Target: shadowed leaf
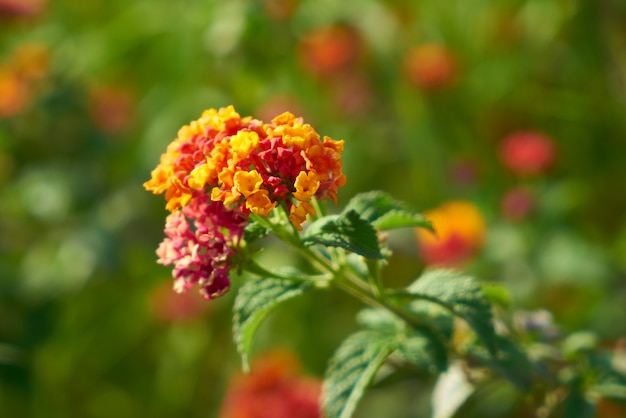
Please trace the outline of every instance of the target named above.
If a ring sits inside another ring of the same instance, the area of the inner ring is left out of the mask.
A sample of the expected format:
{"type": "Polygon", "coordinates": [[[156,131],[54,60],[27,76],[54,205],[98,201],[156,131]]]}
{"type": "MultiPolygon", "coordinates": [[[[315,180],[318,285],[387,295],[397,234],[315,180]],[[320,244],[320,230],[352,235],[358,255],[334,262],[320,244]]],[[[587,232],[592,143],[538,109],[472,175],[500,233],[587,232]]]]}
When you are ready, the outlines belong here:
{"type": "Polygon", "coordinates": [[[249,280],[240,288],[235,300],[233,310],[233,336],[238,350],[241,356],[244,370],[249,370],[249,353],[254,335],[259,325],[271,310],[281,303],[299,296],[313,286],[302,282],[282,280],[267,278],[249,280]]]}

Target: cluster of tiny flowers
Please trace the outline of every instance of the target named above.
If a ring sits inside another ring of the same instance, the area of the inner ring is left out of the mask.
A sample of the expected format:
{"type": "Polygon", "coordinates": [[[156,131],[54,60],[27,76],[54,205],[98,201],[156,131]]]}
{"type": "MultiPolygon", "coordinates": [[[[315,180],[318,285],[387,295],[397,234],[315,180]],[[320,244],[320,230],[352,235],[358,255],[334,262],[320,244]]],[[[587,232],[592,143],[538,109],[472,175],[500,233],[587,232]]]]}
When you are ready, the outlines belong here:
{"type": "Polygon", "coordinates": [[[230,288],[230,282],[228,277],[229,263],[229,257],[233,255],[234,249],[242,238],[247,219],[240,212],[229,210],[217,202],[211,202],[208,197],[199,195],[193,199],[181,210],[167,216],[165,231],[166,237],[157,250],[158,263],[168,266],[173,265],[174,289],[178,292],[184,292],[196,284],[200,287],[200,293],[207,299],[212,299],[222,295],[230,288]]]}
{"type": "Polygon", "coordinates": [[[267,123],[248,117],[243,118],[230,106],[219,110],[207,109],[199,119],[180,129],[177,137],[169,146],[144,187],[155,194],[165,194],[166,208],[172,213],[168,218],[165,230],[167,237],[158,250],[159,263],[174,266],[175,289],[181,292],[198,283],[207,298],[219,296],[228,289],[228,272],[230,256],[239,243],[250,214],[267,217],[274,208],[280,205],[287,209],[289,219],[298,230],[302,230],[302,223],[315,212],[310,199],[331,199],[336,202],[337,189],[345,184],[346,179],[342,171],[341,154],[343,150],[343,142],[320,136],[312,127],[287,111],[267,123]]]}

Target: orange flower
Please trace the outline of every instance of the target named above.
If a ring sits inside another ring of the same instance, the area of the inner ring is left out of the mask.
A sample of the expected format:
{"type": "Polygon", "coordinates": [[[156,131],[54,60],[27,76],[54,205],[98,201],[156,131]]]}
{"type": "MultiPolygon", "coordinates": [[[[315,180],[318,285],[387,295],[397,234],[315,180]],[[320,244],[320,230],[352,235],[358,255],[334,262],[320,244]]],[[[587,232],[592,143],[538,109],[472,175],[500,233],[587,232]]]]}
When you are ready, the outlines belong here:
{"type": "Polygon", "coordinates": [[[25,80],[19,76],[17,72],[11,68],[0,67],[0,118],[13,116],[21,112],[27,105],[31,95],[29,87],[25,80]]]}
{"type": "MultiPolygon", "coordinates": [[[[201,118],[180,129],[177,138],[169,145],[158,166],[152,171],[151,179],[143,184],[146,189],[156,194],[164,193],[167,201],[166,208],[173,212],[187,205],[194,196],[207,195],[213,200],[246,214],[252,213],[267,217],[279,203],[284,203],[288,211],[292,214],[291,206],[314,199],[329,198],[336,202],[337,189],[347,182],[342,170],[341,155],[344,143],[324,136],[323,141],[313,127],[289,112],[284,112],[267,123],[248,117],[242,119],[233,107],[229,106],[220,110],[210,109],[204,112],[201,118]]],[[[299,228],[307,210],[301,209],[293,218],[299,228]]]]}
{"type": "Polygon", "coordinates": [[[484,243],[486,232],[485,222],[478,208],[470,202],[462,201],[450,201],[424,214],[432,223],[435,229],[435,234],[421,228],[416,230],[418,242],[421,250],[421,257],[428,264],[456,265],[468,259],[481,249],[484,243]]]}
{"type": "Polygon", "coordinates": [[[419,88],[426,90],[435,90],[449,87],[453,82],[456,75],[456,60],[452,52],[446,47],[442,45],[432,43],[428,43],[413,48],[406,54],[404,62],[405,72],[410,82],[419,88]]]}
{"type": "Polygon", "coordinates": [[[275,20],[279,21],[283,21],[289,19],[294,14],[298,4],[297,4],[299,0],[264,0],[264,7],[266,12],[269,17],[275,20]]]}
{"type": "Polygon", "coordinates": [[[304,70],[314,75],[322,78],[332,76],[350,69],[354,67],[360,56],[361,42],[357,30],[349,26],[343,25],[333,25],[335,26],[320,27],[307,34],[301,42],[299,52],[300,58],[300,62],[304,70]]]}
{"type": "Polygon", "coordinates": [[[219,418],[321,418],[321,409],[319,403],[319,399],[321,391],[321,382],[317,379],[304,377],[300,374],[298,360],[289,351],[276,351],[260,358],[253,364],[251,373],[247,375],[239,373],[232,379],[222,404],[219,418]]]}

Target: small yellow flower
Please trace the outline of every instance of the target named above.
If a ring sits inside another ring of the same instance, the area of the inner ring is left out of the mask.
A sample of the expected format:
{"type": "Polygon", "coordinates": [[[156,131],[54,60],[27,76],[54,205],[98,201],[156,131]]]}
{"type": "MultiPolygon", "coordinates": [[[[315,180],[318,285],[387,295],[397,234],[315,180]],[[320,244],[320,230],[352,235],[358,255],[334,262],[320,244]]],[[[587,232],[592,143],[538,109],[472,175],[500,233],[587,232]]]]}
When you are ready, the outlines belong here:
{"type": "Polygon", "coordinates": [[[303,202],[308,200],[319,190],[320,182],[315,172],[308,172],[302,171],[297,175],[294,185],[296,190],[293,194],[296,199],[303,202]]]}
{"type": "Polygon", "coordinates": [[[241,157],[247,157],[258,145],[259,141],[259,137],[257,133],[253,131],[238,131],[236,135],[232,136],[230,140],[230,145],[235,153],[236,153],[241,157]]]}
{"type": "Polygon", "coordinates": [[[272,119],[272,123],[277,126],[282,125],[292,125],[296,122],[297,118],[292,113],[287,111],[279,115],[272,119]]]}
{"type": "Polygon", "coordinates": [[[224,190],[232,188],[234,185],[234,172],[231,168],[226,167],[222,169],[222,170],[218,175],[218,179],[224,190]]]}
{"type": "Polygon", "coordinates": [[[252,213],[266,217],[269,216],[270,211],[278,204],[271,201],[268,195],[269,192],[266,190],[260,190],[255,193],[249,196],[246,200],[246,206],[252,213]]]}
{"type": "Polygon", "coordinates": [[[300,231],[303,229],[301,224],[306,220],[307,215],[311,215],[315,214],[315,209],[310,203],[306,202],[301,202],[299,206],[293,205],[290,210],[289,220],[291,221],[296,228],[300,231]]]}
{"type": "Polygon", "coordinates": [[[189,177],[188,182],[189,187],[195,190],[201,190],[206,184],[209,177],[209,168],[207,164],[202,165],[197,167],[192,170],[189,177]]]}
{"type": "Polygon", "coordinates": [[[261,175],[255,170],[249,172],[243,171],[239,171],[235,173],[234,178],[234,184],[237,190],[247,198],[249,196],[259,191],[260,187],[263,182],[261,175]]]}

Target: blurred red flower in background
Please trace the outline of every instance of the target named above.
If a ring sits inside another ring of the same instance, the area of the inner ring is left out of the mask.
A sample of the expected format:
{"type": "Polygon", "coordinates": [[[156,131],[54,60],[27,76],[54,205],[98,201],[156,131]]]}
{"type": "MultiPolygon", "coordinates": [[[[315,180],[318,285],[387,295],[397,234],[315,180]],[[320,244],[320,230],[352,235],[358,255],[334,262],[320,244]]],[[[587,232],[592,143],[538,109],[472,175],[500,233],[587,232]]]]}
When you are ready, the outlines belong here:
{"type": "Polygon", "coordinates": [[[172,287],[171,280],[160,281],[160,282],[151,292],[149,296],[149,310],[153,317],[159,321],[166,323],[173,323],[193,320],[202,317],[207,311],[211,305],[206,303],[202,298],[198,298],[195,294],[189,292],[181,293],[173,292],[172,287]]]}
{"type": "Polygon", "coordinates": [[[451,266],[455,266],[467,260],[478,252],[483,246],[486,234],[485,222],[479,209],[472,203],[464,201],[450,201],[424,214],[432,223],[435,230],[434,234],[427,230],[420,228],[416,230],[418,243],[421,251],[420,255],[425,263],[451,266]]]}
{"type": "Polygon", "coordinates": [[[317,77],[329,77],[354,68],[360,58],[362,46],[360,37],[358,31],[352,26],[338,24],[336,25],[317,28],[305,35],[300,44],[299,53],[300,63],[304,70],[317,77]]]}
{"type": "Polygon", "coordinates": [[[133,92],[128,88],[121,86],[98,85],[92,88],[89,99],[89,109],[90,115],[93,121],[103,132],[110,133],[119,133],[124,131],[132,125],[135,115],[136,99],[133,92]]]}
{"type": "Polygon", "coordinates": [[[456,76],[457,70],[456,58],[452,51],[443,45],[432,43],[427,43],[415,47],[409,50],[405,56],[404,61],[404,67],[405,73],[409,81],[418,88],[425,90],[438,90],[448,87],[453,84],[456,76]]]}
{"type": "Polygon", "coordinates": [[[521,187],[516,187],[507,191],[501,201],[501,211],[503,216],[507,219],[513,221],[519,221],[525,219],[533,209],[535,204],[535,198],[531,190],[521,187]]]}
{"type": "Polygon", "coordinates": [[[264,7],[266,12],[268,16],[275,20],[279,21],[283,21],[289,19],[294,13],[298,5],[299,0],[264,0],[264,7]]]}
{"type": "Polygon", "coordinates": [[[522,176],[527,176],[540,174],[544,172],[553,165],[556,155],[556,150],[553,140],[548,136],[540,132],[534,131],[517,131],[506,136],[500,144],[499,151],[499,156],[502,164],[515,174],[522,176]]]}
{"type": "Polygon", "coordinates": [[[46,5],[46,0],[0,0],[0,20],[8,20],[20,18],[29,18],[38,16],[44,9],[46,5]]]}
{"type": "Polygon", "coordinates": [[[468,188],[475,185],[479,176],[479,167],[477,162],[470,158],[466,157],[459,157],[454,160],[451,165],[448,173],[450,180],[454,185],[459,187],[468,188]]]}
{"type": "Polygon", "coordinates": [[[321,381],[314,378],[305,377],[300,374],[298,360],[289,351],[275,351],[259,358],[252,366],[250,374],[238,373],[231,381],[221,408],[220,418],[322,418],[319,400],[321,392],[321,381]]]}

